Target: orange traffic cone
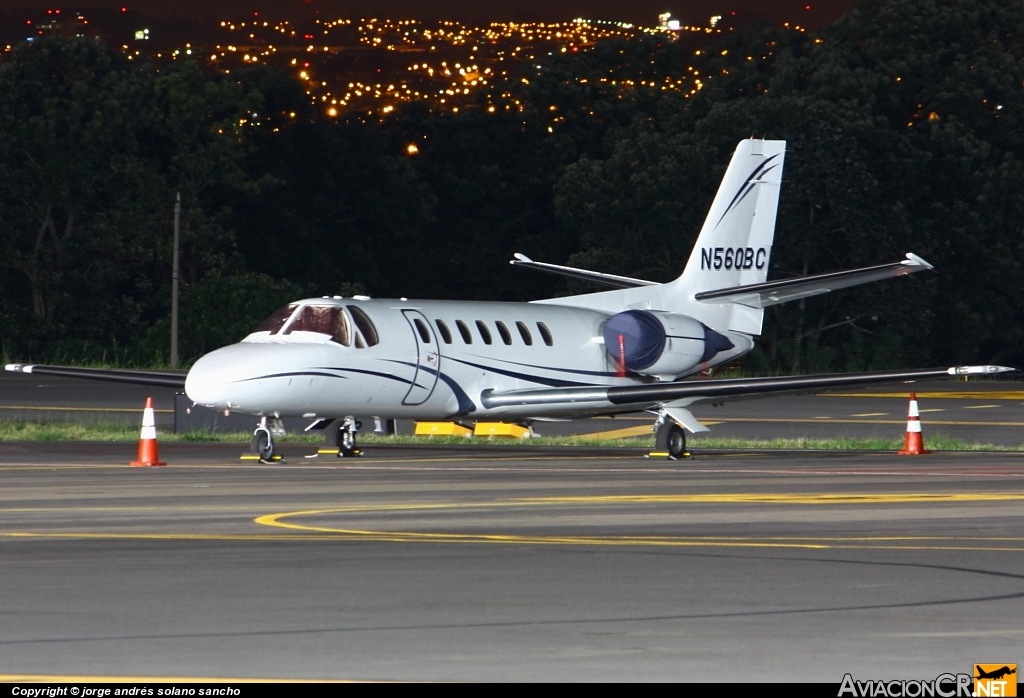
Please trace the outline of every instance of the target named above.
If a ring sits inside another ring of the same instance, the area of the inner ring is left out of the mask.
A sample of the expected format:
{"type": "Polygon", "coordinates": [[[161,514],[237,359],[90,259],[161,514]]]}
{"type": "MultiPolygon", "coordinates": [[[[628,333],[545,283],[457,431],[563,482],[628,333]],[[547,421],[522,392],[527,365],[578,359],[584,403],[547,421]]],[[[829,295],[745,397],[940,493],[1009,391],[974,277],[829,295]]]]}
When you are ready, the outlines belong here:
{"type": "Polygon", "coordinates": [[[904,450],[897,451],[899,455],[916,455],[929,454],[932,452],[924,449],[918,406],[916,398],[916,393],[912,392],[910,397],[907,428],[905,438],[905,445],[904,450]]]}
{"type": "Polygon", "coordinates": [[[148,466],[165,466],[166,462],[159,462],[153,402],[152,397],[147,397],[145,406],[138,450],[137,460],[130,462],[131,466],[143,467],[148,466]]]}

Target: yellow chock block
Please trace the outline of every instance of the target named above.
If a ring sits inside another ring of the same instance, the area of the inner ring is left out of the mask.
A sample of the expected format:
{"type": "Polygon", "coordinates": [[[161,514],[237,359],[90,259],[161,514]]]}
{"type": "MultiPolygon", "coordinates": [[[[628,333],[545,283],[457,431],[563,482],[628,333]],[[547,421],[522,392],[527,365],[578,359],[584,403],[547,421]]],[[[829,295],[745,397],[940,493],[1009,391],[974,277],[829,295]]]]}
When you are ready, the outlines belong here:
{"type": "MultiPolygon", "coordinates": [[[[245,453],[240,456],[240,460],[249,461],[261,461],[260,455],[256,454],[245,453]]],[[[279,455],[275,455],[271,457],[270,461],[275,462],[283,461],[283,456],[279,455]]]]}
{"type": "Polygon", "coordinates": [[[499,422],[495,423],[480,422],[475,424],[474,433],[475,436],[500,437],[525,438],[529,438],[531,434],[529,429],[519,425],[499,422]]]}
{"type": "Polygon", "coordinates": [[[453,422],[415,422],[415,435],[426,435],[430,436],[437,435],[471,437],[473,433],[472,430],[453,422]]]}

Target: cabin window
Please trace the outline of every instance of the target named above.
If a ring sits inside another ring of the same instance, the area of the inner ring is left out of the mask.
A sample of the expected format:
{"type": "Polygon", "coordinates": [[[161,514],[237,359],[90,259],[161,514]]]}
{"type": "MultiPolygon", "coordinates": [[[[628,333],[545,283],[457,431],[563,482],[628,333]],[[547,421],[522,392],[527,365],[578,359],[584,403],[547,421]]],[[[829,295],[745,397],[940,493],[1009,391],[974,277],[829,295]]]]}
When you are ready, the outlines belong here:
{"type": "Polygon", "coordinates": [[[452,336],[450,330],[444,322],[440,320],[435,320],[435,323],[443,340],[447,344],[452,344],[452,336]]]}
{"type": "Polygon", "coordinates": [[[283,334],[290,334],[301,331],[329,335],[332,340],[346,346],[351,346],[352,335],[347,317],[340,306],[325,306],[307,305],[302,307],[292,322],[288,325],[283,334]]]}
{"type": "Polygon", "coordinates": [[[267,332],[274,334],[280,330],[295,311],[297,304],[291,304],[278,310],[260,324],[253,332],[267,332]]]}
{"type": "MultiPolygon", "coordinates": [[[[353,318],[355,324],[365,341],[366,346],[376,346],[379,342],[379,337],[374,325],[366,313],[360,308],[353,305],[346,306],[353,318]]],[[[359,346],[359,338],[357,335],[357,346],[359,346]]]]}
{"type": "Polygon", "coordinates": [[[418,332],[421,339],[424,344],[432,344],[429,330],[425,322],[418,318],[414,318],[414,324],[418,332]]]}
{"type": "Polygon", "coordinates": [[[486,325],[481,321],[477,320],[475,323],[479,332],[481,337],[486,345],[492,345],[492,337],[490,332],[486,325]]]}
{"type": "Polygon", "coordinates": [[[544,343],[548,346],[553,346],[553,338],[551,333],[547,326],[543,322],[538,322],[537,325],[539,331],[543,339],[544,343]]]}
{"type": "Polygon", "coordinates": [[[508,329],[502,321],[496,321],[495,324],[498,330],[504,344],[508,345],[512,345],[512,337],[508,329]]]}
{"type": "Polygon", "coordinates": [[[456,320],[456,326],[460,333],[465,344],[472,344],[472,336],[468,328],[465,323],[460,320],[456,320]]]}
{"type": "Polygon", "coordinates": [[[517,321],[516,325],[524,342],[528,346],[532,346],[533,340],[528,328],[523,322],[517,321]]]}

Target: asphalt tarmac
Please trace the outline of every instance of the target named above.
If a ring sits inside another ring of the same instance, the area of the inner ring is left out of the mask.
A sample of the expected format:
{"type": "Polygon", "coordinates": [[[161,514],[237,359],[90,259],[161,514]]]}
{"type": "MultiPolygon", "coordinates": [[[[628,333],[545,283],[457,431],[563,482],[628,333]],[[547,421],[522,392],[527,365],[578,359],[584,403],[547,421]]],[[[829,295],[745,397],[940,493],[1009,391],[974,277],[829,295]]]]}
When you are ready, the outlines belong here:
{"type": "Polygon", "coordinates": [[[309,445],[284,444],[285,464],[249,466],[237,460],[243,444],[162,443],[166,468],[128,468],[134,444],[4,443],[0,450],[0,681],[19,675],[143,676],[432,680],[562,680],[839,681],[847,671],[857,679],[932,679],[942,672],[970,672],[972,663],[1019,663],[1024,626],[1024,455],[1012,453],[948,453],[914,457],[862,453],[698,452],[693,460],[669,462],[626,449],[576,449],[536,446],[376,447],[359,460],[309,459],[309,445]]]}

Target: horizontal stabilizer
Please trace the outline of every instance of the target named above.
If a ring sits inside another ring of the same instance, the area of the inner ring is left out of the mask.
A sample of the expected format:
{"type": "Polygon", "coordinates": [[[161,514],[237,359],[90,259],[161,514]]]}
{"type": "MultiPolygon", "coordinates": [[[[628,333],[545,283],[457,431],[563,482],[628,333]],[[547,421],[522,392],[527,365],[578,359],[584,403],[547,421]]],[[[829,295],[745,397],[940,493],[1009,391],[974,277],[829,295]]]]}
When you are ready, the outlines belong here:
{"type": "Polygon", "coordinates": [[[696,293],[696,300],[707,303],[734,303],[756,308],[761,308],[809,297],[870,282],[932,269],[932,265],[913,253],[908,253],[906,259],[899,262],[852,270],[761,283],[696,293]]]}
{"type": "Polygon", "coordinates": [[[514,253],[515,258],[510,264],[577,279],[617,288],[630,288],[634,287],[658,285],[656,282],[574,268],[534,261],[519,253],[514,253]]]}
{"type": "Polygon", "coordinates": [[[713,400],[717,402],[788,392],[809,392],[875,384],[903,382],[966,375],[993,375],[1017,370],[1012,368],[988,365],[929,369],[921,369],[835,374],[777,377],[695,380],[609,387],[575,387],[519,390],[500,393],[485,390],[481,396],[481,403],[488,409],[504,407],[533,405],[542,408],[573,406],[583,408],[611,406],[632,406],[639,409],[666,405],[671,402],[686,399],[688,405],[713,400]]]}
{"type": "Polygon", "coordinates": [[[185,372],[134,370],[104,369],[24,364],[7,364],[4,369],[13,372],[99,380],[184,389],[186,376],[185,372]]]}

